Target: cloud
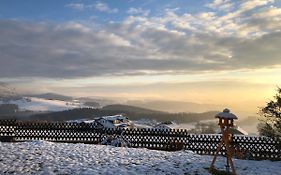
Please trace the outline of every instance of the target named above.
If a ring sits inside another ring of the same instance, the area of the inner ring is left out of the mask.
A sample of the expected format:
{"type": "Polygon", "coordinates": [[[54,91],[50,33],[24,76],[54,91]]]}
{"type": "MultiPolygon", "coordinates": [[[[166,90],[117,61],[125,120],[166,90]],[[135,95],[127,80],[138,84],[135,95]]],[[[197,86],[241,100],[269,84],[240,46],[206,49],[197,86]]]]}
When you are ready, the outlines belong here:
{"type": "Polygon", "coordinates": [[[233,2],[232,4],[231,0],[214,0],[214,1],[205,5],[205,6],[215,10],[227,11],[231,11],[229,10],[233,9],[233,2]]]}
{"type": "Polygon", "coordinates": [[[252,15],[253,18],[260,18],[264,19],[267,18],[265,19],[272,18],[276,18],[280,19],[281,15],[281,8],[273,7],[269,7],[271,8],[267,8],[260,11],[252,15]]]}
{"type": "Polygon", "coordinates": [[[67,6],[65,7],[71,8],[75,10],[83,11],[85,9],[85,5],[82,3],[71,3],[64,6],[67,6]]]}
{"type": "Polygon", "coordinates": [[[100,2],[96,2],[98,3],[92,4],[75,3],[66,4],[65,7],[67,7],[75,10],[82,11],[88,9],[86,10],[90,10],[94,9],[97,10],[101,12],[110,13],[117,13],[119,10],[116,8],[110,8],[107,4],[100,2]]]}
{"type": "Polygon", "coordinates": [[[278,8],[271,6],[274,4],[274,0],[251,0],[239,1],[219,0],[214,0],[214,1],[205,5],[206,6],[215,10],[217,9],[222,10],[221,7],[224,7],[224,4],[232,3],[229,9],[225,10],[225,13],[214,12],[216,16],[213,19],[214,23],[211,23],[209,28],[218,29],[215,31],[228,35],[226,34],[234,35],[242,37],[255,37],[260,36],[266,33],[270,33],[272,30],[276,30],[278,27],[276,18],[274,18],[275,24],[269,15],[276,15],[278,12],[278,8]],[[267,29],[270,32],[266,32],[267,29]]]}
{"type": "Polygon", "coordinates": [[[240,10],[242,11],[246,11],[254,9],[258,7],[266,5],[274,2],[274,0],[245,0],[247,1],[243,1],[240,6],[240,10]]]}
{"type": "Polygon", "coordinates": [[[246,66],[259,67],[264,67],[268,66],[281,65],[280,53],[281,53],[278,49],[278,47],[281,43],[281,32],[275,32],[277,33],[273,33],[265,35],[257,39],[253,40],[246,40],[239,43],[233,50],[234,56],[233,54],[234,61],[233,59],[234,64],[239,64],[240,67],[246,66]]]}
{"type": "Polygon", "coordinates": [[[251,16],[251,20],[249,20],[248,25],[254,27],[258,28],[260,30],[273,31],[271,30],[280,31],[281,27],[281,8],[274,7],[270,7],[270,8],[261,9],[261,10],[251,16]]]}
{"type": "Polygon", "coordinates": [[[127,12],[128,14],[133,15],[139,15],[140,14],[141,15],[148,16],[150,12],[150,10],[145,10],[141,8],[134,8],[132,7],[128,9],[127,12]]]}
{"type": "Polygon", "coordinates": [[[113,8],[111,9],[108,5],[104,3],[99,2],[95,4],[95,9],[102,12],[111,13],[117,13],[119,10],[117,8],[113,8]]]}
{"type": "MultiPolygon", "coordinates": [[[[86,77],[113,75],[141,75],[197,73],[231,70],[252,69],[281,66],[281,50],[277,47],[281,45],[280,21],[279,8],[265,6],[249,14],[240,13],[238,19],[232,15],[235,11],[227,12],[223,14],[214,12],[202,12],[194,14],[185,13],[180,15],[173,11],[166,11],[163,16],[130,16],[119,22],[114,22],[103,25],[90,24],[75,22],[69,22],[56,24],[37,22],[24,22],[12,20],[0,20],[0,77],[34,77],[63,78],[86,77]]],[[[139,9],[131,9],[131,13],[136,13],[142,11],[139,9]]]]}

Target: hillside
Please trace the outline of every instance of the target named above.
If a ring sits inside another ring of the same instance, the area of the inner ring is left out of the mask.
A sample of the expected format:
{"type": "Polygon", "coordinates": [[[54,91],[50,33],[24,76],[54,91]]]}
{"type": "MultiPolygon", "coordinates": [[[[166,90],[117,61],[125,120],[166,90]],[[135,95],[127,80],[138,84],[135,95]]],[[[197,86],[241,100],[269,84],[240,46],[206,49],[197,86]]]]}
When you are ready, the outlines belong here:
{"type": "Polygon", "coordinates": [[[113,110],[117,111],[116,110],[129,112],[140,113],[158,113],[156,114],[162,113],[164,114],[165,112],[153,110],[145,108],[143,108],[135,106],[124,105],[118,104],[114,104],[112,105],[108,105],[103,107],[102,109],[105,110],[113,110]]]}
{"type": "MultiPolygon", "coordinates": [[[[34,97],[23,97],[23,98],[16,100],[9,100],[8,102],[4,102],[0,101],[0,105],[3,104],[12,104],[17,105],[20,111],[32,111],[37,112],[42,111],[48,112],[55,111],[61,111],[69,109],[84,107],[83,106],[82,104],[78,102],[68,101],[64,101],[51,99],[47,99],[34,97]]],[[[0,113],[1,115],[1,110],[0,113]]]]}
{"type": "Polygon", "coordinates": [[[45,93],[41,94],[33,94],[29,95],[31,94],[25,95],[29,97],[34,97],[46,99],[58,100],[63,101],[69,101],[73,100],[73,97],[67,96],[62,95],[54,93],[45,93]]]}
{"type": "Polygon", "coordinates": [[[95,99],[84,97],[75,99],[74,97],[62,95],[54,93],[34,94],[30,94],[20,95],[16,90],[5,83],[0,83],[0,118],[5,118],[14,116],[20,119],[43,120],[62,121],[69,120],[73,120],[85,118],[92,118],[109,115],[124,114],[128,116],[132,120],[147,119],[161,121],[174,121],[180,123],[210,119],[214,116],[216,112],[202,112],[205,111],[210,111],[218,108],[212,108],[212,105],[198,104],[189,102],[167,101],[128,101],[127,104],[113,104],[117,102],[101,99],[95,99]],[[193,111],[191,112],[181,112],[183,111],[193,111]],[[92,109],[94,108],[100,108],[98,109],[92,109]]]}
{"type": "Polygon", "coordinates": [[[1,82],[0,83],[0,100],[4,101],[15,100],[20,99],[22,98],[16,90],[8,85],[8,84],[1,82]]]}
{"type": "Polygon", "coordinates": [[[34,120],[42,120],[59,121],[74,120],[87,118],[92,119],[96,117],[113,115],[120,114],[125,114],[128,118],[132,120],[147,119],[161,121],[174,121],[179,123],[192,122],[203,120],[211,119],[218,112],[214,111],[199,113],[167,113],[159,111],[155,111],[147,109],[140,108],[132,106],[122,105],[110,105],[104,107],[100,109],[86,108],[80,108],[72,109],[64,111],[54,112],[43,114],[38,114],[30,116],[29,119],[34,120]]]}
{"type": "Polygon", "coordinates": [[[217,110],[221,108],[217,105],[211,104],[202,104],[190,102],[175,101],[161,100],[145,100],[143,101],[139,100],[136,100],[132,101],[127,101],[127,105],[137,106],[140,107],[155,110],[169,112],[173,113],[178,112],[204,112],[212,110],[217,110]]]}

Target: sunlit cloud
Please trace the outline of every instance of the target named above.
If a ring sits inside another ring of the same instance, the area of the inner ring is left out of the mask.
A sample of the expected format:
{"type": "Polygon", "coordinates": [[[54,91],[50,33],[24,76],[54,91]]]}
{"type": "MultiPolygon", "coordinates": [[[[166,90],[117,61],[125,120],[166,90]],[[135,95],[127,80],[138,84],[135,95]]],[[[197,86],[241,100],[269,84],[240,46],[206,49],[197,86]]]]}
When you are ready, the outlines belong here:
{"type": "Polygon", "coordinates": [[[133,15],[141,15],[148,16],[150,12],[150,10],[145,10],[141,8],[136,8],[132,7],[128,9],[127,12],[128,14],[133,15]]]}
{"type": "Polygon", "coordinates": [[[95,6],[96,10],[103,12],[110,13],[117,13],[118,11],[118,9],[116,8],[110,8],[107,4],[100,2],[96,3],[95,6]]]}
{"type": "Polygon", "coordinates": [[[212,2],[205,5],[205,6],[215,10],[229,11],[233,9],[233,2],[232,4],[231,0],[216,0],[212,1],[212,2]]]}
{"type": "Polygon", "coordinates": [[[83,11],[85,7],[86,6],[82,3],[72,3],[64,5],[69,8],[71,8],[75,10],[83,11]]]}
{"type": "MultiPolygon", "coordinates": [[[[192,100],[198,102],[206,100],[214,103],[233,104],[245,103],[251,101],[260,101],[270,95],[275,86],[281,83],[278,76],[281,72],[281,49],[281,7],[272,0],[247,0],[243,1],[215,0],[200,3],[175,1],[164,4],[158,4],[153,1],[131,1],[123,6],[116,3],[100,1],[63,3],[62,7],[65,11],[65,15],[58,20],[34,20],[4,17],[0,19],[0,49],[1,53],[0,76],[0,81],[8,82],[22,88],[27,91],[36,87],[37,91],[66,93],[70,93],[78,96],[88,96],[92,95],[112,97],[141,98],[154,98],[158,99],[173,98],[186,101],[192,100]],[[240,93],[240,99],[235,99],[240,93]],[[181,3],[189,4],[184,7],[181,3]],[[161,10],[156,10],[158,6],[161,10]]],[[[257,106],[257,102],[252,102],[252,106],[257,106]]]]}
{"type": "Polygon", "coordinates": [[[164,17],[129,17],[120,22],[107,25],[101,29],[97,27],[77,22],[68,22],[60,24],[54,24],[0,20],[2,59],[6,63],[1,65],[1,77],[21,76],[58,77],[71,77],[113,75],[134,75],[194,73],[198,73],[206,71],[215,71],[249,69],[253,69],[276,66],[280,66],[280,56],[281,34],[279,30],[280,25],[273,21],[266,21],[273,24],[270,28],[259,26],[250,19],[241,24],[236,24],[236,28],[230,25],[220,28],[211,22],[221,18],[212,13],[201,13],[192,16],[188,14],[179,15],[168,11],[164,17]],[[252,35],[254,31],[261,34],[254,37],[240,37],[240,35],[252,35]],[[184,26],[184,22],[191,23],[184,26]],[[189,25],[195,28],[184,27],[189,25]],[[178,24],[183,24],[180,28],[178,24]]]}

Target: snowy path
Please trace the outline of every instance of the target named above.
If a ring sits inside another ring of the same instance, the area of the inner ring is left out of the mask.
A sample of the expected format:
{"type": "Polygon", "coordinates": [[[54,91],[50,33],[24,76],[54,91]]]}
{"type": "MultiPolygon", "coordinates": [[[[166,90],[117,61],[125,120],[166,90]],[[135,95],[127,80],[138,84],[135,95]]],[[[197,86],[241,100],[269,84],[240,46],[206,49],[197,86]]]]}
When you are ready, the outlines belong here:
{"type": "MultiPolygon", "coordinates": [[[[175,174],[179,174],[200,175],[209,174],[207,170],[210,164],[212,157],[210,156],[201,156],[188,151],[168,152],[143,149],[125,148],[121,148],[99,145],[76,144],[58,143],[54,143],[42,141],[35,141],[33,142],[11,143],[0,143],[0,174],[10,173],[13,174],[95,174],[110,174],[114,175],[119,174],[143,174],[150,175],[175,174]]],[[[256,174],[267,175],[281,175],[281,162],[234,160],[238,175],[252,175],[256,174]]],[[[217,167],[223,167],[225,163],[225,159],[219,158],[216,164],[217,167]]]]}

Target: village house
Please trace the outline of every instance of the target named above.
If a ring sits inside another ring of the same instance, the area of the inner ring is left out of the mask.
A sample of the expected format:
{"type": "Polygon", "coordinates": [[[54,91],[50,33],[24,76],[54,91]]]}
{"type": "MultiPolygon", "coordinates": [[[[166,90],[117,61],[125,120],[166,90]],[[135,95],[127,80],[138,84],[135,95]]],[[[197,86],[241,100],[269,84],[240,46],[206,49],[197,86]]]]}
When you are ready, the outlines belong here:
{"type": "Polygon", "coordinates": [[[126,117],[121,114],[117,115],[111,116],[106,116],[100,117],[95,119],[95,122],[99,125],[105,128],[129,128],[133,127],[133,123],[126,117]]]}
{"type": "Polygon", "coordinates": [[[154,126],[155,129],[166,130],[177,129],[181,129],[178,127],[180,126],[175,123],[170,121],[166,121],[168,122],[162,122],[154,126]]]}

